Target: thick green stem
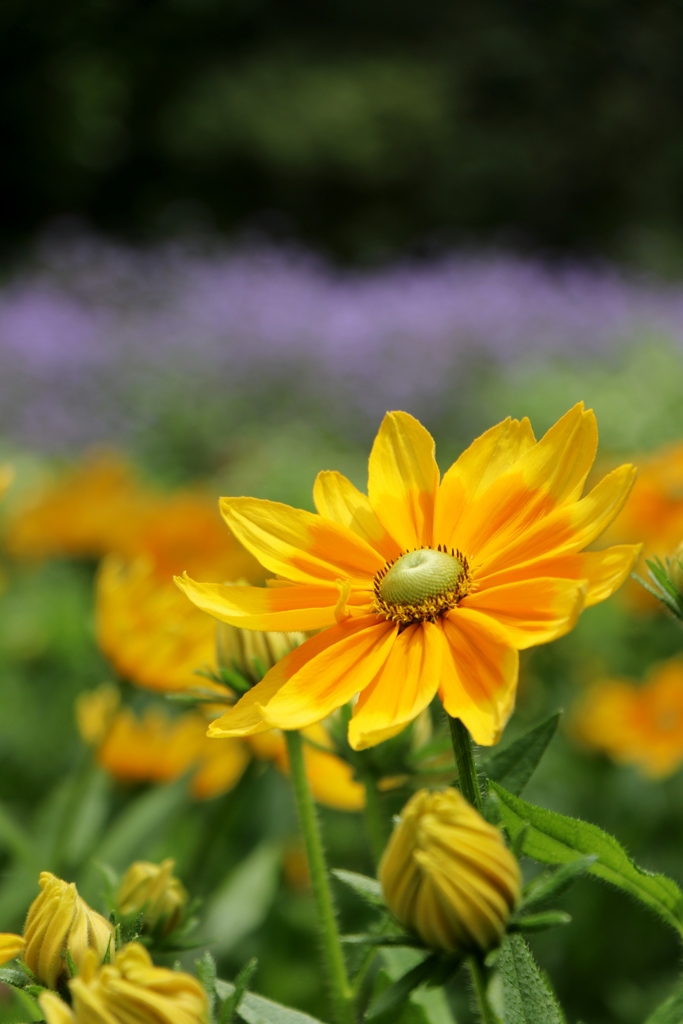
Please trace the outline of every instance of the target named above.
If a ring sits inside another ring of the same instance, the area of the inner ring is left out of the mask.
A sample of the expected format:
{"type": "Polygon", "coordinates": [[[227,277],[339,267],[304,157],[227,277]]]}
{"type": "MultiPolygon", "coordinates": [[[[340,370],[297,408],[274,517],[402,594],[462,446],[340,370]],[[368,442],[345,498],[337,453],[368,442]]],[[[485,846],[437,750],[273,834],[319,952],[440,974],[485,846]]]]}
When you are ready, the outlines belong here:
{"type": "Polygon", "coordinates": [[[365,820],[370,846],[375,867],[379,864],[388,840],[389,829],[382,806],[381,798],[376,779],[369,775],[363,775],[362,779],[365,789],[366,796],[365,811],[365,820]]]}
{"type": "Polygon", "coordinates": [[[499,1024],[498,1018],[491,1008],[487,995],[485,974],[479,961],[474,957],[468,958],[468,964],[476,997],[481,1019],[481,1024],[499,1024]]]}
{"type": "Polygon", "coordinates": [[[448,716],[460,787],[462,794],[478,811],[482,811],[482,798],[474,759],[471,736],[461,720],[448,716]]]}
{"type": "Polygon", "coordinates": [[[353,992],[349,983],[345,961],[340,939],[316,810],[310,791],[304,763],[301,737],[297,731],[287,731],[286,736],[291,776],[307,858],[330,986],[336,1024],[354,1024],[353,992]]]}

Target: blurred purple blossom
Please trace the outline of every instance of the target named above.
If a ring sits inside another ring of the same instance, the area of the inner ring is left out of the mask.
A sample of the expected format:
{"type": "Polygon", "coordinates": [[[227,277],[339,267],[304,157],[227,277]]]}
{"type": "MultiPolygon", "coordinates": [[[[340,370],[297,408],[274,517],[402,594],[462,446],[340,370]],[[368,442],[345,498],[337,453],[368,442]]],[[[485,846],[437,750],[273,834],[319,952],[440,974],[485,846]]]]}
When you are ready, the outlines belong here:
{"type": "Polygon", "coordinates": [[[408,405],[414,411],[446,402],[457,374],[474,361],[505,363],[529,354],[562,355],[602,354],[645,333],[683,343],[683,288],[628,278],[612,268],[566,265],[559,268],[515,256],[451,256],[429,264],[403,264],[376,271],[338,271],[306,252],[262,248],[203,254],[176,245],[143,252],[83,237],[77,241],[43,244],[30,268],[15,272],[0,289],[0,427],[6,436],[45,450],[128,439],[154,419],[162,401],[185,395],[189,402],[243,402],[253,388],[260,394],[287,387],[291,404],[313,389],[324,401],[351,396],[356,410],[376,420],[386,408],[408,405]]]}

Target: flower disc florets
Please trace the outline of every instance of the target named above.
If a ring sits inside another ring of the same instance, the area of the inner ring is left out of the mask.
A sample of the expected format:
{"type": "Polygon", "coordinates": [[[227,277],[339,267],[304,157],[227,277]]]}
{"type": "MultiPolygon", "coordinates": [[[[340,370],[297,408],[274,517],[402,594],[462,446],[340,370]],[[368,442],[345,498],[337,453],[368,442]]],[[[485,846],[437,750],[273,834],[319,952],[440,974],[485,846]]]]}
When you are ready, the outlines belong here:
{"type": "Polygon", "coordinates": [[[438,544],[437,549],[421,548],[406,552],[380,570],[374,580],[375,603],[374,610],[387,619],[405,625],[415,622],[433,621],[455,606],[458,602],[471,589],[471,579],[467,558],[453,547],[450,551],[438,544]]]}

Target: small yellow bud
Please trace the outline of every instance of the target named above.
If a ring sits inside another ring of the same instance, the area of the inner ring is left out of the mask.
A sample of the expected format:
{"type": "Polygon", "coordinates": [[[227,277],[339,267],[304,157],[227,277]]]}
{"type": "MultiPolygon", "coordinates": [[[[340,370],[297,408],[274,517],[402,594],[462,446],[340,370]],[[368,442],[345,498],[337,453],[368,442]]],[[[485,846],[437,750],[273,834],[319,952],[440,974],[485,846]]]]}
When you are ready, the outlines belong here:
{"type": "Polygon", "coordinates": [[[669,576],[679,594],[683,595],[683,541],[676,549],[670,561],[669,568],[669,576]]]}
{"type": "Polygon", "coordinates": [[[108,950],[114,951],[114,929],[108,921],[89,907],[78,894],[76,887],[47,872],[42,872],[39,880],[42,891],[30,906],[24,927],[25,948],[22,959],[41,984],[49,988],[56,988],[61,977],[69,973],[66,957],[67,950],[79,971],[88,950],[93,950],[98,962],[103,960],[108,950]]]}
{"type": "Polygon", "coordinates": [[[308,638],[304,632],[280,632],[245,629],[220,622],[217,629],[217,657],[219,665],[227,669],[239,671],[245,678],[255,684],[260,681],[265,673],[286,655],[299,646],[308,638]]]}
{"type": "Polygon", "coordinates": [[[153,931],[159,928],[163,934],[169,934],[180,922],[184,908],[188,899],[188,895],[180,880],[172,875],[175,863],[172,859],[168,859],[159,864],[141,861],[136,862],[128,868],[119,887],[117,900],[120,913],[125,916],[143,913],[143,926],[145,930],[153,931]]]}
{"type": "Polygon", "coordinates": [[[519,900],[521,880],[519,865],[506,846],[499,830],[490,824],[454,789],[432,792],[422,789],[409,800],[390,839],[380,865],[379,877],[388,907],[403,926],[416,932],[428,947],[458,953],[476,950],[487,951],[500,943],[510,912],[519,900]]]}
{"type": "Polygon", "coordinates": [[[25,943],[23,937],[12,933],[0,933],[0,965],[4,964],[18,956],[23,951],[25,943]]]}
{"type": "Polygon", "coordinates": [[[146,949],[138,943],[132,943],[122,948],[111,965],[99,966],[94,955],[87,957],[79,974],[68,983],[73,1005],[71,1009],[52,993],[43,993],[38,999],[47,1024],[99,1024],[103,1022],[148,1022],[156,1024],[206,1024],[208,1017],[208,1003],[206,994],[200,983],[187,973],[154,966],[146,949]]]}

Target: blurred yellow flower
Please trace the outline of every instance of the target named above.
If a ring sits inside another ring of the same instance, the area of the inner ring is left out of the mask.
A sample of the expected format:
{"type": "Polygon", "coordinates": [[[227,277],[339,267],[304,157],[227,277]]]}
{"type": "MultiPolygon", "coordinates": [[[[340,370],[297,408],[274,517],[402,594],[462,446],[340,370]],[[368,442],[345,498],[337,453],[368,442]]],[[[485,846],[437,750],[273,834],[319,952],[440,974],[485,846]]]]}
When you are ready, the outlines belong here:
{"type": "Polygon", "coordinates": [[[43,993],[38,999],[47,1024],[144,1024],[206,1024],[209,1015],[207,996],[201,984],[192,976],[184,972],[154,966],[147,950],[140,944],[132,943],[123,947],[110,965],[99,966],[94,956],[87,958],[79,974],[68,982],[72,1003],[72,1008],[53,993],[43,993]]]}
{"type": "Polygon", "coordinates": [[[458,953],[476,950],[487,951],[500,943],[509,915],[520,899],[521,875],[518,863],[506,846],[499,830],[490,824],[453,788],[437,792],[419,791],[408,801],[391,836],[380,865],[379,876],[387,905],[399,922],[405,927],[416,932],[428,947],[458,953]]]}
{"type": "Polygon", "coordinates": [[[181,921],[184,909],[188,901],[188,893],[178,878],[173,875],[175,864],[174,859],[166,859],[160,864],[144,861],[135,862],[127,870],[120,884],[117,894],[117,904],[120,914],[124,916],[143,914],[142,926],[146,930],[153,931],[160,929],[163,934],[168,934],[174,930],[181,921]]]}
{"type": "Polygon", "coordinates": [[[645,776],[655,779],[671,775],[683,764],[683,656],[654,666],[641,686],[620,678],[599,680],[589,688],[575,709],[570,727],[574,736],[585,745],[605,753],[618,763],[635,765],[645,776]]]}
{"type": "Polygon", "coordinates": [[[0,966],[15,958],[23,951],[25,943],[23,936],[10,933],[0,933],[0,966]]]}
{"type": "Polygon", "coordinates": [[[112,725],[120,703],[120,691],[116,685],[109,683],[105,683],[91,691],[85,691],[76,698],[75,708],[76,720],[79,733],[84,742],[90,746],[98,745],[104,740],[112,725]]]}
{"type": "Polygon", "coordinates": [[[514,706],[519,650],[555,639],[572,629],[582,609],[608,597],[624,581],[638,554],[637,544],[584,552],[620,511],[634,481],[635,468],[626,465],[607,475],[586,497],[580,497],[598,445],[595,415],[580,404],[569,411],[537,443],[528,420],[506,420],[476,439],[440,480],[431,435],[405,412],[388,413],[370,454],[368,498],[337,472],[321,472],[313,489],[317,515],[269,501],[246,498],[222,498],[221,511],[233,535],[277,577],[265,588],[224,586],[181,578],[177,583],[198,607],[229,624],[260,630],[324,630],[287,656],[212,727],[212,735],[243,736],[271,728],[300,729],[323,719],[360,691],[349,728],[349,743],[360,750],[398,733],[439,694],[448,714],[462,720],[478,744],[497,743],[514,706]]]}
{"type": "Polygon", "coordinates": [[[60,980],[70,974],[66,958],[67,950],[78,970],[82,968],[87,954],[93,952],[96,963],[101,963],[107,953],[114,950],[114,929],[108,921],[89,907],[79,895],[74,884],[65,882],[49,872],[41,872],[39,880],[41,891],[29,908],[23,931],[24,942],[23,961],[41,984],[49,988],[56,988],[60,980]]]}

